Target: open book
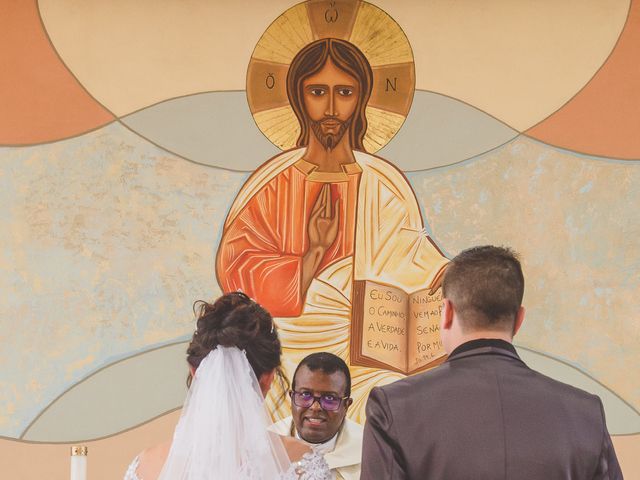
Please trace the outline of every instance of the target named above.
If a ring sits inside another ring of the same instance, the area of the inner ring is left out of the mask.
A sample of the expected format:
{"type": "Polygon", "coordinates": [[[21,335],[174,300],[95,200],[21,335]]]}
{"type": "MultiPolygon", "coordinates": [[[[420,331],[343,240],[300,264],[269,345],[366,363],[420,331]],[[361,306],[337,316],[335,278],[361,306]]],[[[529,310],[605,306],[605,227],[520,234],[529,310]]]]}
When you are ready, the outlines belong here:
{"type": "Polygon", "coordinates": [[[370,281],[354,281],[350,352],[352,365],[382,368],[406,374],[412,374],[431,367],[443,362],[446,358],[440,335],[440,325],[442,298],[441,288],[433,295],[429,295],[429,288],[408,294],[399,288],[370,281]]]}

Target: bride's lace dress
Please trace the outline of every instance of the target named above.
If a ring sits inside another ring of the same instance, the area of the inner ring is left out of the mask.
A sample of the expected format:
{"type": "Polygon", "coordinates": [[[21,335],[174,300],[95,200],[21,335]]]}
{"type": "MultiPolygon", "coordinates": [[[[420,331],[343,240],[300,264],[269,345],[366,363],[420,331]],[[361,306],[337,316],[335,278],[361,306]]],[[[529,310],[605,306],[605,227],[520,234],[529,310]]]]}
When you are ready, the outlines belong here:
{"type": "MultiPolygon", "coordinates": [[[[302,460],[291,465],[287,473],[279,479],[273,480],[328,480],[331,478],[329,468],[323,456],[315,451],[304,455],[302,460]]],[[[139,462],[139,457],[136,457],[130,464],[124,477],[124,480],[146,480],[137,476],[136,472],[139,462]]]]}
{"type": "Polygon", "coordinates": [[[304,455],[302,460],[292,465],[287,473],[284,475],[283,480],[330,480],[331,476],[329,467],[323,456],[319,453],[314,451],[304,455]]]}

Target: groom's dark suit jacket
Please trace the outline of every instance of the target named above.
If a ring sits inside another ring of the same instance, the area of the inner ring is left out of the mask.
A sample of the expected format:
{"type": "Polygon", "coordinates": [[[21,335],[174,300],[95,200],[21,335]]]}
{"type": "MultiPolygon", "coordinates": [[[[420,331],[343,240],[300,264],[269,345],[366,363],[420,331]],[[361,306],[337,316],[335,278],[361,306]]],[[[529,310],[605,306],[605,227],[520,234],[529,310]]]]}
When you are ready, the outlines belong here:
{"type": "Polygon", "coordinates": [[[445,363],[433,370],[373,389],[367,404],[367,421],[365,425],[361,479],[397,480],[402,479],[425,480],[561,480],[623,479],[606,426],[602,404],[598,397],[551,379],[530,369],[521,361],[512,345],[504,341],[483,339],[466,343],[457,348],[445,363]]]}

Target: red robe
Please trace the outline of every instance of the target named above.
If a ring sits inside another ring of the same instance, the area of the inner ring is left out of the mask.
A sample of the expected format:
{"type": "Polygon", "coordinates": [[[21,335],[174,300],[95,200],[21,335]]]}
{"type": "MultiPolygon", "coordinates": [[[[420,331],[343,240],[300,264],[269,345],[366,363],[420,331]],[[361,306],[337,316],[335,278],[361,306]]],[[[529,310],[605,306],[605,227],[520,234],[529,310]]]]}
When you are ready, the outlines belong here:
{"type": "MultiPolygon", "coordinates": [[[[322,188],[332,174],[319,174],[313,171],[315,167],[302,159],[272,179],[253,196],[225,229],[220,245],[217,260],[217,273],[219,282],[224,292],[241,290],[264,306],[273,316],[284,317],[298,316],[303,310],[305,293],[301,287],[303,257],[309,248],[307,228],[311,211],[322,188]]],[[[339,226],[336,240],[326,252],[317,271],[319,272],[332,263],[354,254],[354,248],[356,207],[359,175],[359,169],[355,163],[352,168],[345,168],[345,172],[332,175],[338,182],[331,181],[331,195],[332,205],[340,198],[339,226]]]]}

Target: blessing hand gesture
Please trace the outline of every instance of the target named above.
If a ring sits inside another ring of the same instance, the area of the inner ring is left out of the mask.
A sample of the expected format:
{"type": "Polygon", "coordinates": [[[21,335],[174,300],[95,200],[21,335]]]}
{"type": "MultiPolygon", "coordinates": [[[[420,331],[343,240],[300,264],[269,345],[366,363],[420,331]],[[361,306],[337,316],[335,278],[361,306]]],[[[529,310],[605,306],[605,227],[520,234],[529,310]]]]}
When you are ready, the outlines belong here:
{"type": "Polygon", "coordinates": [[[324,250],[328,249],[333,243],[337,237],[339,222],[339,205],[340,201],[338,198],[332,205],[331,198],[330,184],[325,184],[317,198],[310,216],[308,227],[309,244],[311,249],[320,248],[324,250]]]}

